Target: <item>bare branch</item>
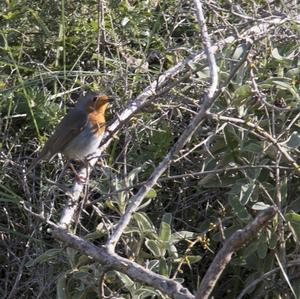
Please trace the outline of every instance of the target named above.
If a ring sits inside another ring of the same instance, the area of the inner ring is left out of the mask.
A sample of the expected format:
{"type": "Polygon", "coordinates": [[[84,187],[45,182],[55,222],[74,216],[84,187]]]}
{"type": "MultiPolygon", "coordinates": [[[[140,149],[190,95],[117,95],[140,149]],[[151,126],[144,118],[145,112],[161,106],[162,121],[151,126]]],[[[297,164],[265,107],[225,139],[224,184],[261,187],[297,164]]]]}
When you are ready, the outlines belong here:
{"type": "Polygon", "coordinates": [[[196,14],[199,25],[201,30],[201,34],[203,41],[205,53],[207,57],[210,71],[211,86],[210,87],[207,96],[210,99],[212,99],[214,94],[216,91],[218,84],[218,80],[217,67],[213,51],[212,50],[210,39],[208,34],[202,7],[200,0],[194,0],[194,2],[196,9],[196,14]]]}
{"type": "Polygon", "coordinates": [[[216,92],[218,83],[217,67],[214,55],[214,51],[210,45],[210,41],[207,30],[202,11],[198,12],[198,6],[202,7],[200,3],[196,3],[197,7],[197,11],[200,19],[201,33],[203,37],[203,41],[205,52],[207,56],[209,66],[211,74],[211,84],[207,93],[205,96],[204,102],[197,115],[192,120],[179,138],[175,145],[171,148],[169,152],[155,169],[146,182],[139,190],[136,195],[131,198],[128,206],[125,212],[122,216],[116,228],[108,240],[107,245],[108,250],[114,252],[116,245],[125,229],[129,223],[133,214],[139,206],[146,195],[157,182],[159,178],[165,171],[174,158],[190,139],[205,118],[208,111],[216,99],[214,96],[216,92]]]}
{"type": "MultiPolygon", "coordinates": [[[[59,224],[63,227],[65,228],[69,227],[74,220],[74,216],[77,210],[80,197],[81,194],[84,187],[85,183],[84,181],[76,180],[72,188],[66,193],[67,197],[67,202],[64,207],[63,212],[62,212],[59,224]]],[[[98,157],[100,157],[102,152],[105,150],[110,143],[110,141],[108,142],[98,149],[97,156],[96,156],[89,161],[89,167],[91,168],[95,165],[98,160],[98,157]]],[[[87,172],[85,167],[82,167],[78,173],[78,175],[88,181],[87,172]]]]}
{"type": "Polygon", "coordinates": [[[103,247],[98,247],[91,243],[77,236],[70,233],[58,226],[56,228],[53,232],[54,237],[60,240],[66,245],[78,250],[82,253],[93,258],[104,266],[126,274],[133,279],[151,286],[158,289],[172,298],[177,299],[194,299],[194,296],[185,288],[175,281],[164,276],[155,273],[132,261],[121,257],[114,253],[109,252],[103,247]]]}
{"type": "Polygon", "coordinates": [[[229,239],[225,241],[224,245],[218,253],[214,259],[202,280],[195,299],[205,299],[209,297],[213,289],[226,266],[230,261],[233,254],[242,246],[250,241],[257,236],[258,231],[267,224],[268,221],[276,214],[277,210],[275,207],[271,207],[264,210],[250,223],[243,229],[237,230],[229,239]]]}

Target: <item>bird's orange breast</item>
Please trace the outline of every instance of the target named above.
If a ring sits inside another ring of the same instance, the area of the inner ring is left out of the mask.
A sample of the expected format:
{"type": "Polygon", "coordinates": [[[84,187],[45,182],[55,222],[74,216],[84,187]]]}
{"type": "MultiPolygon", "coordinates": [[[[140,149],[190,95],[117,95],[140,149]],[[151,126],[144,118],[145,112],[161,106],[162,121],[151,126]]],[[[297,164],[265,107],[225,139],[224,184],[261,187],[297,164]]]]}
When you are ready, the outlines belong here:
{"type": "Polygon", "coordinates": [[[105,130],[105,118],[103,113],[98,113],[95,111],[96,112],[91,112],[88,117],[89,121],[91,124],[93,129],[93,133],[99,136],[103,134],[105,130]]]}

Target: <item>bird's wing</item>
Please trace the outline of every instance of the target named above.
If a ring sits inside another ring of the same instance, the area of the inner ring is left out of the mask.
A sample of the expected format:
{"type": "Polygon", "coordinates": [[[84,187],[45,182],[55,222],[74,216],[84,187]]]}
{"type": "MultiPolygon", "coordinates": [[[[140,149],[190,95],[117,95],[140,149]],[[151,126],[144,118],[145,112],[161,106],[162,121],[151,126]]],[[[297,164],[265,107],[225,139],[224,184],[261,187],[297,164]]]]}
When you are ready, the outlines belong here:
{"type": "Polygon", "coordinates": [[[49,158],[54,155],[58,153],[63,151],[70,141],[78,135],[85,127],[87,125],[88,117],[87,113],[81,110],[77,109],[73,109],[64,117],[57,127],[53,135],[48,139],[42,152],[41,153],[41,157],[43,153],[50,153],[49,158]]]}

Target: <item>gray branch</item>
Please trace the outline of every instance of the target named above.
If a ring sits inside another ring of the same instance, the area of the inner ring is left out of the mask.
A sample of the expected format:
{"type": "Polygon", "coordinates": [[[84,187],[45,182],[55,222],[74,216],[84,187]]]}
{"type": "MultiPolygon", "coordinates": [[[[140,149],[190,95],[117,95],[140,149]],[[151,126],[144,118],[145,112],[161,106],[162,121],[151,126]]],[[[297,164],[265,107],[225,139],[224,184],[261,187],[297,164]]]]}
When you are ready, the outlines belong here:
{"type": "MultiPolygon", "coordinates": [[[[208,111],[216,99],[214,96],[217,90],[218,82],[217,66],[214,55],[214,51],[210,45],[210,41],[207,30],[202,11],[197,14],[197,16],[200,24],[204,47],[208,61],[210,72],[211,84],[207,93],[204,98],[204,102],[197,115],[195,116],[179,138],[175,145],[171,148],[169,152],[155,169],[146,182],[131,199],[125,212],[121,217],[117,226],[108,240],[107,247],[113,253],[116,245],[125,229],[129,223],[133,214],[139,206],[146,195],[155,184],[160,177],[166,170],[174,158],[190,139],[206,117],[208,111]]],[[[202,7],[200,1],[195,1],[197,8],[197,13],[198,11],[198,6],[202,7]]]]}
{"type": "Polygon", "coordinates": [[[164,276],[157,274],[130,260],[121,257],[114,253],[109,252],[103,247],[98,247],[90,242],[68,232],[64,229],[58,226],[57,225],[53,233],[54,237],[63,242],[65,245],[78,250],[83,254],[92,257],[96,261],[102,264],[104,267],[124,273],[136,281],[149,285],[157,289],[175,299],[194,299],[194,296],[185,288],[177,282],[164,276]]]}
{"type": "Polygon", "coordinates": [[[234,253],[241,247],[256,237],[259,230],[266,225],[269,220],[276,214],[277,210],[275,207],[269,207],[258,214],[256,218],[243,229],[238,230],[227,240],[222,248],[218,253],[214,259],[202,280],[195,299],[204,299],[209,298],[210,295],[219,278],[223,272],[226,266],[230,261],[234,253]]]}

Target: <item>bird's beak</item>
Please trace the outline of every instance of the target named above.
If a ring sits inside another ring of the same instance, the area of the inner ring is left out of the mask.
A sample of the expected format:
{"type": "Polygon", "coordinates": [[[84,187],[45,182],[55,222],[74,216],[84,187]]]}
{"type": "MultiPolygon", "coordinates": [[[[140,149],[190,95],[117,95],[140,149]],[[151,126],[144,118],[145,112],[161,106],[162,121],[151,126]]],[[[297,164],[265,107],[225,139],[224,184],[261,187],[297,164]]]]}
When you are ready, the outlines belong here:
{"type": "Polygon", "coordinates": [[[109,97],[108,101],[109,103],[113,103],[116,99],[112,97],[109,97]]]}

